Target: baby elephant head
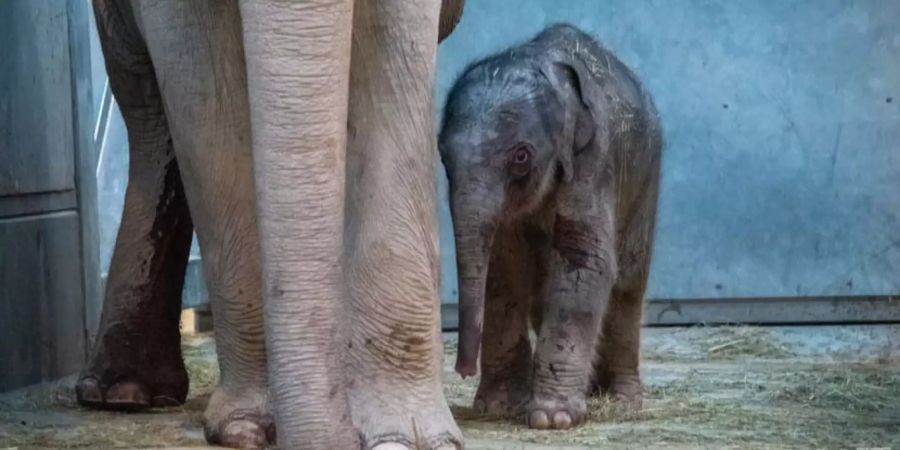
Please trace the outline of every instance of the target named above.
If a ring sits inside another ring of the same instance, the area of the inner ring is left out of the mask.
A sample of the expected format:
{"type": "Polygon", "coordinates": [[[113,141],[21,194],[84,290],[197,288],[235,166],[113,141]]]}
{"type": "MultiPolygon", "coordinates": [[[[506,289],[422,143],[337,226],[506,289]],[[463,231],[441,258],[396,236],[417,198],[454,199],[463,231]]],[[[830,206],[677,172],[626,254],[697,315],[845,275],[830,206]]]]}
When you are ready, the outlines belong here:
{"type": "Polygon", "coordinates": [[[475,375],[481,339],[487,269],[494,233],[498,224],[526,216],[550,200],[559,187],[572,181],[579,152],[589,147],[596,134],[600,88],[582,62],[562,52],[543,52],[521,48],[479,62],[465,71],[449,94],[438,146],[450,181],[450,200],[455,232],[460,288],[460,340],[456,370],[463,376],[475,375]]]}

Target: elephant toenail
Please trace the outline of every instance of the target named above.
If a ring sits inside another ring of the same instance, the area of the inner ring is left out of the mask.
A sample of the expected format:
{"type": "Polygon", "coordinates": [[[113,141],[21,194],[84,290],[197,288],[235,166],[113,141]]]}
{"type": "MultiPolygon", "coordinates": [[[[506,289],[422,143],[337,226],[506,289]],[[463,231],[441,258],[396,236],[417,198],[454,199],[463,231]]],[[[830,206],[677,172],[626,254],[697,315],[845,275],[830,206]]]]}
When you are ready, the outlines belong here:
{"type": "Polygon", "coordinates": [[[567,412],[559,411],[554,414],[553,418],[553,422],[554,428],[559,429],[568,429],[572,426],[572,422],[571,417],[567,412]]]}
{"type": "Polygon", "coordinates": [[[541,410],[536,411],[532,412],[529,418],[529,427],[537,429],[548,429],[550,426],[549,418],[545,412],[541,410]]]}
{"type": "Polygon", "coordinates": [[[247,420],[235,420],[227,424],[221,434],[220,441],[222,445],[229,447],[244,449],[264,449],[267,445],[267,432],[257,423],[247,420]]]}
{"type": "Polygon", "coordinates": [[[99,404],[103,402],[103,397],[99,382],[96,378],[88,376],[81,379],[76,385],[76,397],[79,403],[86,404],[99,404]]]}
{"type": "Polygon", "coordinates": [[[372,450],[411,450],[408,446],[398,443],[382,443],[375,446],[372,450]]]}
{"type": "Polygon", "coordinates": [[[123,381],[116,383],[107,390],[106,397],[106,403],[111,406],[124,409],[141,409],[151,407],[151,402],[147,390],[141,383],[134,381],[123,381]]]}
{"type": "Polygon", "coordinates": [[[462,448],[461,446],[453,443],[447,443],[439,446],[434,449],[437,450],[461,450],[462,448]]]}
{"type": "Polygon", "coordinates": [[[158,407],[169,407],[178,406],[182,404],[179,400],[169,396],[165,395],[158,395],[153,397],[153,401],[152,402],[153,406],[158,407]]]}

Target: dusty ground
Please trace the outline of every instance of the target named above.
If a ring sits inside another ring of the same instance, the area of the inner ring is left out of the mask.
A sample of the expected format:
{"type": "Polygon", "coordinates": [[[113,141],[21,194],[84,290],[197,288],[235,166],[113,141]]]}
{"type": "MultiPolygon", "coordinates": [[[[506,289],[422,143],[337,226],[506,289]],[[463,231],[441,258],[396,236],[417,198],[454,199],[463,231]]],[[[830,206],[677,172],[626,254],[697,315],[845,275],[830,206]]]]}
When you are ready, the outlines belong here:
{"type": "MultiPolygon", "coordinates": [[[[570,432],[534,432],[512,422],[477,415],[469,408],[476,385],[474,380],[463,381],[451,371],[454,336],[447,335],[446,394],[467,438],[468,448],[489,450],[512,449],[676,448],[900,448],[900,326],[855,326],[851,327],[789,327],[773,328],[729,327],[659,328],[645,330],[644,352],[645,402],[642,412],[629,414],[600,399],[591,400],[589,424],[570,432]]],[[[200,416],[217,375],[212,339],[202,336],[185,339],[185,351],[192,378],[192,393],[186,406],[134,415],[84,411],[74,404],[70,381],[0,396],[0,448],[106,448],[203,447],[200,416]]]]}

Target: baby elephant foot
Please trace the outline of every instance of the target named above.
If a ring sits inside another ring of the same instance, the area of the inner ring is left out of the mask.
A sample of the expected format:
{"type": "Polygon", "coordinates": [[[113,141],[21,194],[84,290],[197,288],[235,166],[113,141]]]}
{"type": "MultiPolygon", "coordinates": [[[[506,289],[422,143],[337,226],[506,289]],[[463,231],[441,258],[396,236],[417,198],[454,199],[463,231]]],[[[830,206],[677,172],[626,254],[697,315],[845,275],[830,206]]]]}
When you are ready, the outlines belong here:
{"type": "Polygon", "coordinates": [[[610,399],[627,406],[629,410],[635,411],[640,410],[642,403],[642,396],[643,390],[639,377],[622,377],[613,380],[608,389],[608,394],[610,399]]]}
{"type": "Polygon", "coordinates": [[[476,394],[473,405],[476,412],[493,416],[497,416],[506,417],[515,415],[521,411],[528,397],[528,387],[526,383],[522,381],[513,379],[493,380],[483,377],[476,394]]]}
{"type": "Polygon", "coordinates": [[[476,395],[473,404],[474,410],[479,413],[494,416],[499,416],[503,417],[511,415],[515,412],[515,402],[510,399],[506,390],[496,390],[485,392],[479,391],[476,395]]]}
{"type": "Polygon", "coordinates": [[[527,425],[531,428],[545,430],[566,430],[582,424],[586,417],[586,403],[583,395],[575,398],[533,398],[526,409],[526,415],[527,425]]]}
{"type": "Polygon", "coordinates": [[[81,376],[75,386],[76,398],[79,404],[96,409],[128,411],[137,411],[153,407],[164,407],[181,405],[185,401],[188,390],[188,376],[182,365],[168,369],[156,367],[152,374],[136,375],[138,370],[109,370],[102,374],[94,371],[89,371],[81,376]]]}
{"type": "Polygon", "coordinates": [[[246,449],[263,449],[275,444],[276,436],[274,420],[267,410],[267,403],[265,394],[247,392],[240,396],[225,394],[220,386],[214,393],[204,414],[204,435],[209,443],[231,448],[246,449]]]}

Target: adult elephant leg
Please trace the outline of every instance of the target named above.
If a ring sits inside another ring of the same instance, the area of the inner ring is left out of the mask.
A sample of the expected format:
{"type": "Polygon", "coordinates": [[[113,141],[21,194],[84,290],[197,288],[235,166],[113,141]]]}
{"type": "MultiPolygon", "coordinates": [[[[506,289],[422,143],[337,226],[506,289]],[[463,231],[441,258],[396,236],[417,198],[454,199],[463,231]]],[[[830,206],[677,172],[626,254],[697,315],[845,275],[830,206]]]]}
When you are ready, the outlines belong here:
{"type": "Polygon", "coordinates": [[[128,131],[129,153],[129,176],[124,209],[107,281],[99,332],[89,360],[75,387],[78,403],[104,409],[134,409],[183,403],[188,392],[188,380],[182,359],[178,320],[181,309],[181,293],[191,240],[192,227],[165,116],[150,59],[127,4],[121,2],[96,0],[94,9],[111,88],[124,117],[128,131]]]}
{"type": "Polygon", "coordinates": [[[266,308],[266,330],[271,390],[274,394],[279,446],[291,449],[359,449],[356,433],[352,429],[348,408],[342,355],[347,343],[341,331],[349,325],[342,318],[344,293],[340,264],[344,202],[344,185],[352,0],[312,0],[297,2],[241,1],[251,108],[254,160],[258,192],[266,308]]]}
{"type": "Polygon", "coordinates": [[[365,448],[450,448],[462,446],[462,437],[452,418],[441,389],[442,347],[439,318],[439,258],[436,219],[436,151],[432,90],[434,81],[440,0],[361,0],[355,4],[351,66],[349,124],[350,134],[347,157],[348,204],[346,209],[344,265],[351,299],[350,373],[354,379],[349,395],[354,424],[359,431],[365,448]]]}
{"type": "Polygon", "coordinates": [[[159,82],[187,197],[198,236],[213,318],[220,373],[220,379],[204,414],[204,430],[209,441],[227,446],[245,448],[263,447],[274,440],[274,423],[268,411],[266,363],[262,309],[260,257],[259,253],[249,115],[239,9],[236,1],[203,0],[186,2],[168,0],[133,2],[139,24],[144,33],[159,82]]]}
{"type": "Polygon", "coordinates": [[[110,267],[98,338],[93,347],[90,360],[76,385],[77,400],[84,405],[106,409],[139,409],[152,406],[183,404],[188,391],[188,379],[181,355],[179,325],[181,295],[193,229],[152,65],[127,4],[121,2],[97,0],[93,2],[111,87],[124,118],[128,130],[130,167],[123,215],[110,267]]]}

